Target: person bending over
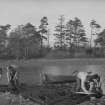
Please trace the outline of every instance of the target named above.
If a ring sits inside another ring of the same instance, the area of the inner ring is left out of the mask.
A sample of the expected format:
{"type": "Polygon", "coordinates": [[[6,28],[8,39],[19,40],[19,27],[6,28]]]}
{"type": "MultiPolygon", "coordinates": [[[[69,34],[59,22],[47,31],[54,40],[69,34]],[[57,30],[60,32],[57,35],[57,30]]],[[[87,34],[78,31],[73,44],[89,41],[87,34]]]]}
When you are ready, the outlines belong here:
{"type": "Polygon", "coordinates": [[[77,75],[77,91],[80,91],[80,87],[85,93],[89,94],[87,93],[91,93],[91,91],[94,86],[95,81],[93,80],[98,80],[98,82],[96,81],[97,86],[98,85],[100,84],[98,84],[100,80],[99,81],[99,77],[98,74],[90,72],[78,72],[77,75]],[[85,84],[89,84],[89,86],[87,89],[87,85],[85,84]],[[91,82],[91,83],[90,84],[90,82],[91,82]],[[93,82],[93,83],[92,84],[92,82],[93,82]]]}

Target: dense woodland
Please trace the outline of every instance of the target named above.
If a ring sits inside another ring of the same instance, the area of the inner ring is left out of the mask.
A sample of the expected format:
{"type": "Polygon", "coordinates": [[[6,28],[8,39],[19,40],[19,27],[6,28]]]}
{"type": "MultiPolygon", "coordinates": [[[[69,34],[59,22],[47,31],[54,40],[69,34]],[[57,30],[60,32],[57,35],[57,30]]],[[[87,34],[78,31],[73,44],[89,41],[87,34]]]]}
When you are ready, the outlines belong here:
{"type": "Polygon", "coordinates": [[[45,17],[45,16],[41,18],[39,27],[37,29],[33,24],[29,23],[27,23],[24,25],[19,25],[17,26],[13,29],[10,28],[13,27],[9,24],[4,25],[0,25],[0,59],[23,59],[40,58],[44,57],[45,58],[69,58],[88,57],[104,57],[105,55],[105,47],[104,49],[105,43],[105,29],[102,30],[100,25],[94,20],[92,20],[89,22],[89,26],[91,30],[91,37],[87,37],[89,36],[86,34],[87,30],[86,31],[82,22],[80,18],[76,17],[74,19],[70,19],[67,21],[66,21],[64,16],[62,15],[58,17],[57,24],[55,24],[55,29],[52,34],[51,31],[50,33],[51,30],[49,26],[49,22],[47,17],[45,17]],[[54,37],[53,44],[53,48],[51,45],[51,40],[50,42],[51,37],[51,33],[53,36],[54,37]],[[93,40],[93,36],[97,37],[95,38],[97,39],[93,40]],[[94,43],[94,47],[93,45],[94,43]]]}

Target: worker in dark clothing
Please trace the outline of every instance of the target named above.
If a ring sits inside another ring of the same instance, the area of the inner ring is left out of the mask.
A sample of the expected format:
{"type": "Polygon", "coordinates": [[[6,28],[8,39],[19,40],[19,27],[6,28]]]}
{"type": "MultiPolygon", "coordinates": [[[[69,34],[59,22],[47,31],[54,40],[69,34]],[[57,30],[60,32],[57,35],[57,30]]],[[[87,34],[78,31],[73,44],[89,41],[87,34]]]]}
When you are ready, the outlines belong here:
{"type": "Polygon", "coordinates": [[[17,89],[18,81],[17,73],[16,69],[13,65],[9,65],[7,68],[7,77],[9,85],[13,90],[16,90],[17,89]]]}

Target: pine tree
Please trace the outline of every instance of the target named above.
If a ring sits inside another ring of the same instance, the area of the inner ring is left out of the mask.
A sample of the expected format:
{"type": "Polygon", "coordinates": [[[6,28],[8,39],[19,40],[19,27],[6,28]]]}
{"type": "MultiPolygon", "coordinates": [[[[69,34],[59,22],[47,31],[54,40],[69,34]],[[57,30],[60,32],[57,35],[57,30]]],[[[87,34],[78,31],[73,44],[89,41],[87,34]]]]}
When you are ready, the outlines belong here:
{"type": "Polygon", "coordinates": [[[86,33],[85,35],[84,25],[83,27],[82,23],[80,19],[76,17],[76,18],[73,19],[75,20],[69,20],[67,23],[66,27],[67,31],[66,29],[66,36],[68,41],[69,39],[69,46],[74,45],[77,49],[79,47],[82,42],[87,42],[86,33]]]}
{"type": "Polygon", "coordinates": [[[99,29],[102,27],[98,24],[97,24],[95,20],[91,20],[90,25],[91,31],[90,44],[90,49],[92,45],[93,35],[98,35],[99,31],[99,29]]]}
{"type": "Polygon", "coordinates": [[[41,23],[39,27],[39,32],[41,36],[41,50],[43,47],[43,39],[46,39],[47,41],[47,37],[44,35],[47,34],[48,30],[47,31],[48,19],[47,17],[43,17],[40,21],[41,23]]]}
{"type": "Polygon", "coordinates": [[[72,46],[72,44],[73,40],[72,42],[73,38],[73,20],[69,20],[66,24],[66,42],[70,49],[72,46]]]}
{"type": "Polygon", "coordinates": [[[58,20],[59,21],[56,27],[55,28],[56,33],[54,35],[56,38],[56,42],[55,43],[58,47],[59,45],[59,49],[60,47],[62,50],[65,45],[65,27],[64,23],[65,19],[63,15],[61,15],[58,20]]]}

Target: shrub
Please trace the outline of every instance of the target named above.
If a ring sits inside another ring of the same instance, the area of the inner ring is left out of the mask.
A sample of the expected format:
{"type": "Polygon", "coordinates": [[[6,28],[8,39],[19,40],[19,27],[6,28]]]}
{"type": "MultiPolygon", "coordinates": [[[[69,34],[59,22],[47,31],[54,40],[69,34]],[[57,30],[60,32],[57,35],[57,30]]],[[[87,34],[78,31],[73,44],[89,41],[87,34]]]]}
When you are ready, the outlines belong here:
{"type": "Polygon", "coordinates": [[[73,56],[69,53],[71,52],[66,51],[56,50],[54,51],[50,51],[46,56],[46,58],[54,58],[58,59],[58,58],[62,59],[65,58],[69,58],[73,56]]]}

